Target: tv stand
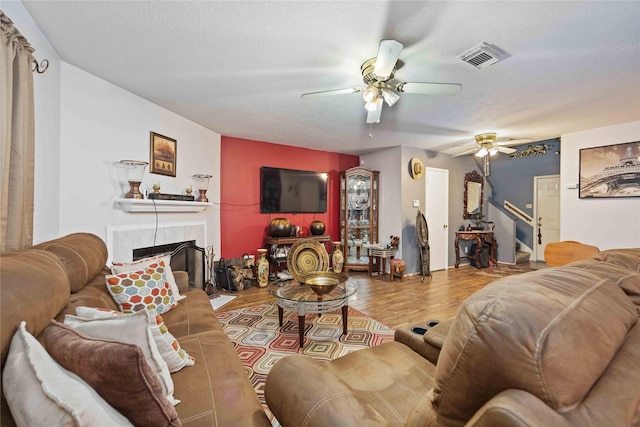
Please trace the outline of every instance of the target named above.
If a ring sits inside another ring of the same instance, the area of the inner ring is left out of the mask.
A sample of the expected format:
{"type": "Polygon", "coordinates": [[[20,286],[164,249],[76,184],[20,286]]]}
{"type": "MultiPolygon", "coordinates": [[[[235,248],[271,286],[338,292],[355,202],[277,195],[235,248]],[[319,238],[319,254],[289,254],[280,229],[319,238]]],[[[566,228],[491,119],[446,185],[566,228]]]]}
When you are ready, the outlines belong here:
{"type": "Polygon", "coordinates": [[[298,241],[302,239],[313,239],[322,243],[331,259],[331,254],[333,250],[333,246],[330,235],[307,235],[309,236],[295,237],[265,237],[263,247],[269,250],[270,272],[274,274],[286,268],[287,264],[287,257],[290,247],[298,241]],[[284,268],[282,266],[284,263],[284,268]]]}

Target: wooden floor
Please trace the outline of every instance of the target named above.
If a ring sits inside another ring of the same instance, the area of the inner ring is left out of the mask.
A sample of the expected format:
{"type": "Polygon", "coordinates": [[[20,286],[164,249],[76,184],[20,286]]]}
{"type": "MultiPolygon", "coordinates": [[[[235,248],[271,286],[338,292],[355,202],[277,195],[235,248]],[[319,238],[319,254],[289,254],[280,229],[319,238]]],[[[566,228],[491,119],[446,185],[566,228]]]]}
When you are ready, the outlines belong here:
{"type": "MultiPolygon", "coordinates": [[[[358,283],[358,291],[350,300],[350,306],[355,308],[389,327],[394,328],[404,323],[430,319],[443,320],[454,317],[462,302],[469,296],[497,278],[489,275],[495,276],[499,273],[511,272],[520,268],[522,272],[527,270],[545,268],[546,264],[539,262],[527,262],[514,266],[500,265],[479,270],[468,265],[434,272],[431,278],[427,277],[423,281],[420,275],[406,276],[403,283],[398,278],[391,282],[386,274],[383,279],[375,275],[371,277],[365,272],[348,272],[350,279],[358,283]]],[[[271,303],[276,299],[268,293],[267,288],[253,287],[235,294],[239,297],[222,307],[220,311],[236,309],[263,303],[271,303]]],[[[517,270],[511,274],[518,274],[517,270]]]]}

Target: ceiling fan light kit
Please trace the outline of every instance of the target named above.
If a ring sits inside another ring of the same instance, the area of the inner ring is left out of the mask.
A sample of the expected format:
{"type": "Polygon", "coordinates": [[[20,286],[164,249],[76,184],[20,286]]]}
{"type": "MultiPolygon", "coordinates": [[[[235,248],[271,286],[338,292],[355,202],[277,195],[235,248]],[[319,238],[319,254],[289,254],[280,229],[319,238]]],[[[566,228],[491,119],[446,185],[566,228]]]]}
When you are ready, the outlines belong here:
{"type": "Polygon", "coordinates": [[[368,86],[363,92],[363,99],[365,103],[369,103],[373,102],[377,99],[378,95],[378,89],[372,86],[368,86]]]}
{"type": "Polygon", "coordinates": [[[375,99],[369,102],[366,102],[365,107],[366,111],[375,111],[379,108],[381,108],[382,98],[376,97],[375,99]]]}
{"type": "Polygon", "coordinates": [[[483,157],[487,155],[488,151],[486,148],[482,147],[475,155],[478,157],[483,157]]]}
{"type": "Polygon", "coordinates": [[[400,98],[400,96],[392,90],[385,86],[381,88],[382,95],[384,99],[388,106],[393,106],[400,98]]]}

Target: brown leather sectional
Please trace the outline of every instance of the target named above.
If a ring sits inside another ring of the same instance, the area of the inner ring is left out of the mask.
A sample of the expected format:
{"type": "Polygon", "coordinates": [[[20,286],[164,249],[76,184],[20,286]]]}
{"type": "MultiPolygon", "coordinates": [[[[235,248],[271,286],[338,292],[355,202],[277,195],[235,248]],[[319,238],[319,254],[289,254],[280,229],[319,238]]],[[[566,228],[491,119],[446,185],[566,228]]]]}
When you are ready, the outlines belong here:
{"type": "Polygon", "coordinates": [[[564,427],[640,426],[640,249],[622,249],[599,252],[587,260],[504,278],[490,284],[467,299],[454,319],[438,329],[438,336],[403,342],[395,341],[352,353],[329,362],[320,362],[301,355],[289,356],[276,363],[267,377],[265,395],[268,406],[284,427],[339,426],[527,426],[564,427]]]}
{"type": "MultiPolygon", "coordinates": [[[[105,285],[105,274],[111,274],[106,266],[107,250],[103,241],[95,235],[78,233],[40,244],[31,249],[1,257],[0,263],[1,339],[0,344],[2,368],[6,359],[12,337],[21,321],[25,319],[28,331],[42,341],[42,333],[52,318],[62,321],[65,314],[75,312],[75,307],[82,305],[118,310],[105,285]]],[[[182,401],[176,407],[182,426],[271,426],[231,342],[223,331],[204,291],[198,289],[187,290],[188,284],[179,280],[180,272],[175,272],[181,293],[188,296],[178,306],[162,316],[166,325],[185,351],[196,359],[196,364],[185,368],[172,375],[175,388],[174,396],[182,401]]],[[[1,426],[15,425],[3,394],[1,412],[1,426]]]]}
{"type": "MultiPolygon", "coordinates": [[[[414,351],[411,346],[397,341],[352,353],[330,362],[318,362],[303,356],[290,356],[275,365],[266,381],[266,402],[284,426],[640,426],[640,262],[640,249],[602,251],[588,260],[502,279],[489,285],[465,301],[456,318],[433,329],[437,336],[430,337],[428,350],[414,351]]],[[[52,318],[60,320],[79,305],[117,309],[105,286],[107,249],[99,237],[79,232],[0,259],[1,359],[3,368],[9,344],[20,320],[26,320],[28,330],[39,339],[52,318]]],[[[271,426],[228,337],[223,332],[203,290],[187,290],[183,279],[180,291],[188,297],[162,318],[188,353],[196,358],[196,364],[172,375],[176,398],[183,401],[175,407],[184,426],[271,426]]],[[[15,425],[3,395],[1,413],[1,426],[15,425]]]]}

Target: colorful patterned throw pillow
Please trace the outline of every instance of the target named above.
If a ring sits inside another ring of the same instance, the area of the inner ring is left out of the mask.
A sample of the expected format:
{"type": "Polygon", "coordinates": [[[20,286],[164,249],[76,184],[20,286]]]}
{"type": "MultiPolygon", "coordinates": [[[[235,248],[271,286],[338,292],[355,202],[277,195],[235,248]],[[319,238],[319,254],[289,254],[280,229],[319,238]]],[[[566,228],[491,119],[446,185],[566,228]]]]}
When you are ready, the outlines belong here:
{"type": "Polygon", "coordinates": [[[128,263],[113,263],[111,268],[112,274],[116,275],[123,273],[127,273],[146,269],[150,264],[159,262],[164,260],[166,279],[177,302],[187,297],[184,295],[180,295],[178,287],[170,265],[171,255],[158,255],[154,256],[138,260],[128,263]]]}
{"type": "Polygon", "coordinates": [[[164,261],[160,260],[159,262],[151,263],[145,270],[106,276],[106,287],[121,311],[127,313],[138,311],[145,309],[152,310],[159,314],[164,314],[178,305],[166,280],[164,261]]]}
{"type": "MultiPolygon", "coordinates": [[[[162,357],[166,362],[171,373],[176,372],[186,366],[193,366],[196,360],[188,354],[180,345],[173,335],[169,331],[165,324],[161,315],[149,311],[148,319],[150,328],[155,342],[162,357]]],[[[119,315],[127,315],[117,311],[101,308],[79,306],[76,309],[76,316],[88,319],[107,318],[119,315]]]]}

